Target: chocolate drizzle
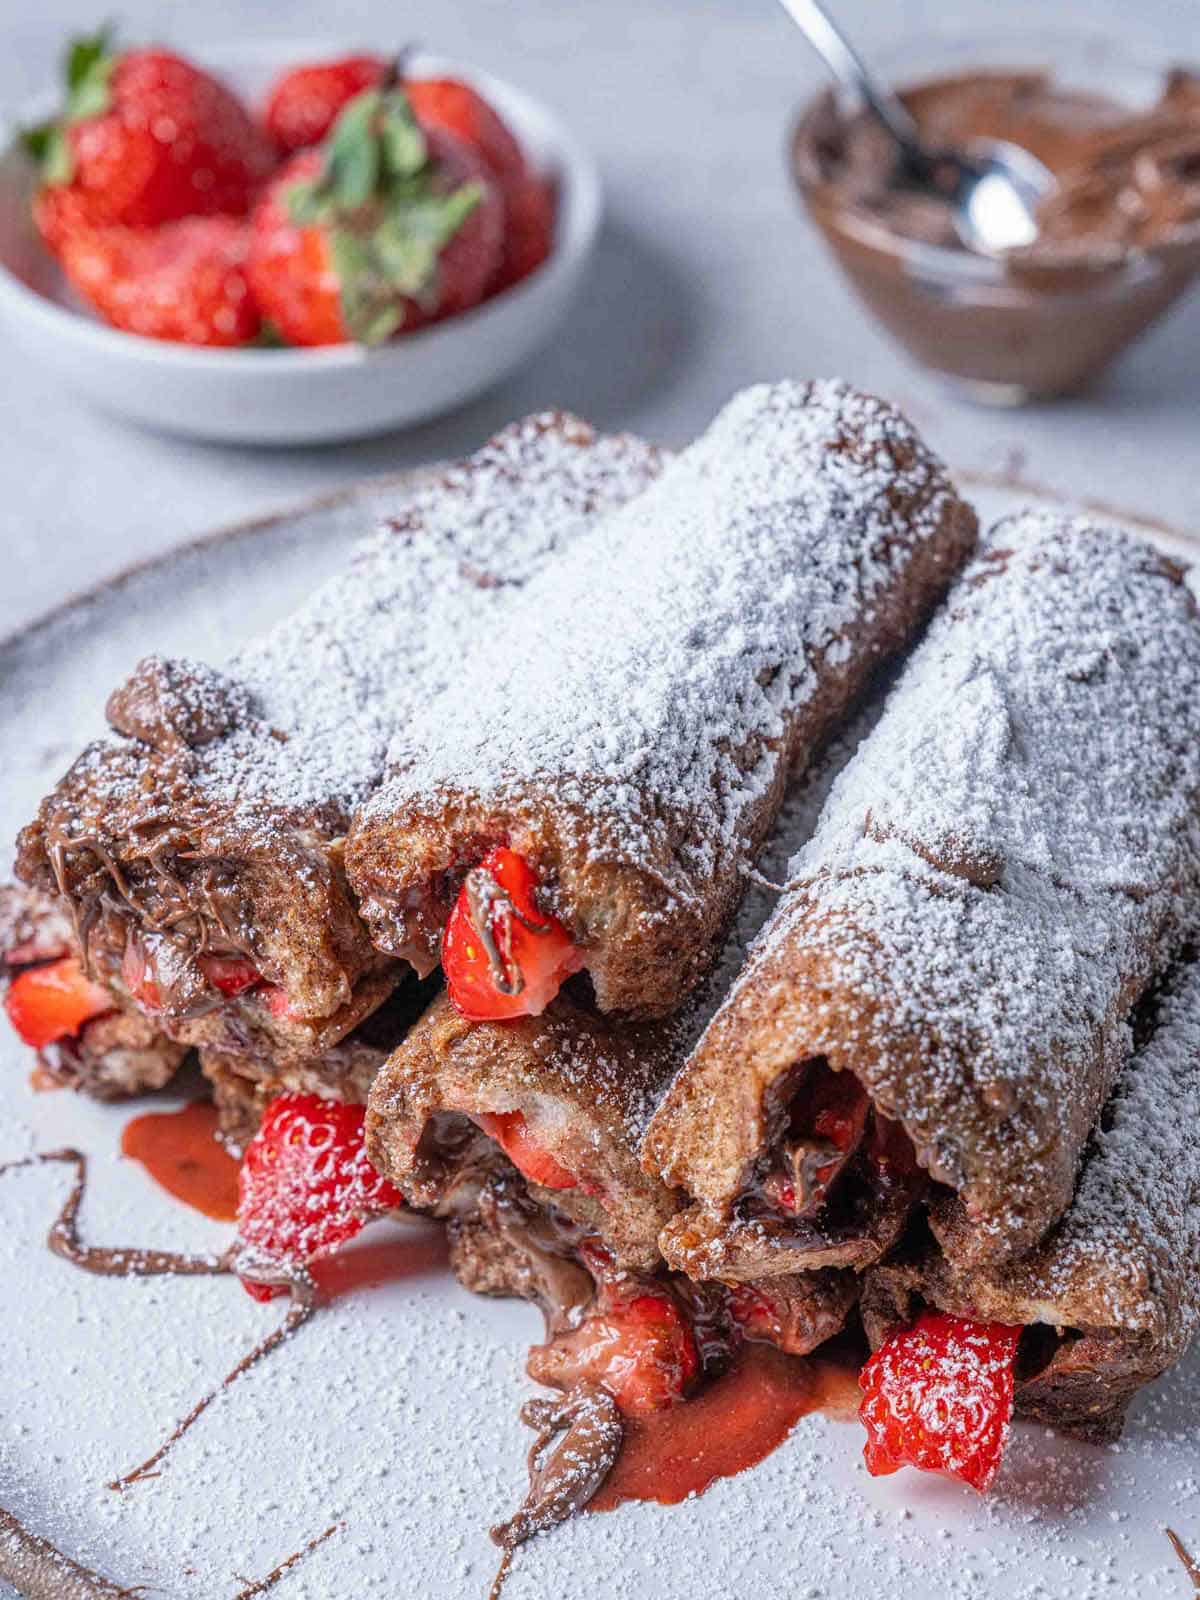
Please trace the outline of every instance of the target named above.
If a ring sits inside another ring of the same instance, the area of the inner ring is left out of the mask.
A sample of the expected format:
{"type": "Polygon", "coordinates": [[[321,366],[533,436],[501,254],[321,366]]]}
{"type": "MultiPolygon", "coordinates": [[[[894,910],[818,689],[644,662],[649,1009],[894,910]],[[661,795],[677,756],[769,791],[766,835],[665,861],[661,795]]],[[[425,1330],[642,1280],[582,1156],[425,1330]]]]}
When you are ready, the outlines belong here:
{"type": "Polygon", "coordinates": [[[337,1522],[310,1540],[300,1549],[280,1563],[264,1578],[256,1581],[243,1580],[247,1585],[237,1593],[233,1600],[251,1600],[273,1588],[296,1564],[345,1527],[345,1522],[337,1522]]]}
{"type": "Polygon", "coordinates": [[[287,1286],[291,1296],[291,1305],[282,1323],[244,1355],[216,1386],[201,1398],[148,1458],[129,1472],[109,1482],[106,1487],[120,1492],[145,1479],[158,1476],[161,1463],[179,1441],[215,1400],[239,1378],[286,1340],[311,1318],[317,1305],[315,1284],[305,1269],[284,1270],[278,1267],[272,1276],[268,1269],[249,1268],[244,1256],[237,1258],[237,1270],[258,1283],[287,1286]]]}
{"type": "Polygon", "coordinates": [[[249,1282],[288,1289],[292,1301],[282,1324],[247,1352],[213,1390],[201,1398],[175,1427],[155,1452],[138,1466],[105,1486],[118,1491],[157,1474],[162,1461],[218,1396],[307,1322],[317,1308],[317,1289],[306,1268],[267,1260],[237,1242],[221,1254],[192,1254],[135,1248],[88,1246],[78,1238],[78,1215],[86,1187],[87,1160],[83,1153],[70,1147],[29,1156],[0,1166],[0,1174],[47,1163],[73,1164],[77,1176],[45,1240],[51,1252],[83,1271],[106,1277],[193,1276],[237,1275],[249,1282]]]}
{"type": "Polygon", "coordinates": [[[233,1248],[221,1254],[191,1254],[135,1248],[84,1245],[78,1235],[78,1215],[86,1187],[87,1159],[83,1153],[73,1148],[63,1148],[20,1159],[0,1166],[0,1177],[9,1171],[49,1163],[61,1163],[74,1166],[76,1175],[67,1197],[47,1236],[47,1247],[55,1255],[84,1271],[95,1275],[113,1277],[143,1277],[167,1275],[218,1276],[235,1271],[233,1248]]]}
{"type": "Polygon", "coordinates": [[[501,995],[518,995],[524,989],[524,978],[519,963],[514,961],[512,951],[512,929],[514,919],[531,932],[542,934],[550,932],[550,923],[531,920],[517,908],[510,896],[488,871],[480,865],[468,872],[465,883],[469,918],[483,946],[495,986],[501,995]],[[500,929],[498,939],[495,928],[496,920],[500,929]]]}
{"type": "MultiPolygon", "coordinates": [[[[624,1426],[615,1400],[602,1387],[580,1386],[561,1398],[536,1397],[524,1403],[520,1420],[537,1432],[528,1454],[529,1490],[514,1518],[491,1529],[491,1537],[509,1556],[514,1548],[537,1534],[559,1525],[588,1505],[617,1460],[624,1437],[624,1426]]],[[[507,1561],[503,1562],[492,1592],[495,1596],[507,1571],[507,1561]]]]}

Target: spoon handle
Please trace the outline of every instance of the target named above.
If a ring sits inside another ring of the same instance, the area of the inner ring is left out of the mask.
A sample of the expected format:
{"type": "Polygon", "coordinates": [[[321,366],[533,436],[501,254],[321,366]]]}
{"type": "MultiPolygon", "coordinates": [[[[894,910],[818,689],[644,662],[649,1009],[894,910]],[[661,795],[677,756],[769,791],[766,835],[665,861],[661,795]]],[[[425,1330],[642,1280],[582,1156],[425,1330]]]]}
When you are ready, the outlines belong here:
{"type": "Polygon", "coordinates": [[[818,0],[781,0],[781,4],[800,28],[836,78],[859,97],[893,137],[905,154],[911,156],[919,153],[920,145],[916,127],[906,108],[892,92],[873,78],[858,55],[835,25],[818,0]]]}

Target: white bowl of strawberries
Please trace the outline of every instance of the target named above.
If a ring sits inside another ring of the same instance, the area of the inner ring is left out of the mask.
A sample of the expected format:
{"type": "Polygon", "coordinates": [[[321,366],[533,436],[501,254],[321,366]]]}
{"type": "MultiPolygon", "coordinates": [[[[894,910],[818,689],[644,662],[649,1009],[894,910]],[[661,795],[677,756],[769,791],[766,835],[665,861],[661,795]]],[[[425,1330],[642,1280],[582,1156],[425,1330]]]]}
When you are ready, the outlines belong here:
{"type": "Polygon", "coordinates": [[[501,379],[547,340],[564,315],[591,253],[600,217],[600,185],[593,161],[552,113],[506,83],[470,68],[420,55],[393,64],[377,57],[279,49],[238,53],[201,66],[161,49],[125,49],[101,36],[76,42],[68,53],[66,97],[34,108],[0,159],[0,312],[11,340],[104,408],[153,428],[229,442],[294,444],[352,438],[413,424],[451,409],[501,379]]]}

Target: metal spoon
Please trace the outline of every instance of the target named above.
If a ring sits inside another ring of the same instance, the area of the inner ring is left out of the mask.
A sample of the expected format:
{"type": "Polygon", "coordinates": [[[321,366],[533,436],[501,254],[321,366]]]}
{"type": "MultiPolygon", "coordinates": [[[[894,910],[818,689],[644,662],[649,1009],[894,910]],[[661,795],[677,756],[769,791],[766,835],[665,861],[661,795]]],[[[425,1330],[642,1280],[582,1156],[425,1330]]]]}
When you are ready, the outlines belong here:
{"type": "Polygon", "coordinates": [[[969,248],[990,255],[1033,243],[1038,231],[1035,213],[1040,201],[1054,183],[1053,175],[1032,154],[1007,141],[978,139],[961,149],[931,149],[923,144],[913,118],[897,96],[872,76],[817,0],[780,0],[839,82],[851,89],[896,143],[898,157],[896,181],[907,188],[937,196],[950,207],[959,236],[969,248]]]}

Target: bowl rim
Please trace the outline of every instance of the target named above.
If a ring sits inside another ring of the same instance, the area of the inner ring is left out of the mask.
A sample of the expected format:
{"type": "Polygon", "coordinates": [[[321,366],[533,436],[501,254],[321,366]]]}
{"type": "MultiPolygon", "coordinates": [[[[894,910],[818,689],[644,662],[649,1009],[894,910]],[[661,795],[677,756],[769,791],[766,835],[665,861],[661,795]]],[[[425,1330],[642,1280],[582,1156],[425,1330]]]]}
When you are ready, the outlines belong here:
{"type": "MultiPolygon", "coordinates": [[[[1045,44],[1045,66],[1052,75],[1059,75],[1058,50],[1082,61],[1084,70],[1102,79],[1106,65],[1162,80],[1175,59],[1164,52],[1151,62],[1146,40],[1131,40],[1126,50],[1115,34],[1087,30],[1047,29],[1029,46],[1030,35],[998,25],[895,39],[879,51],[875,62],[902,90],[957,75],[949,55],[976,49],[978,69],[986,73],[1017,70],[1045,44]],[[927,52],[931,58],[923,68],[920,59],[927,52]]],[[[911,262],[920,274],[976,287],[1003,287],[1009,282],[1005,258],[981,256],[939,243],[906,239],[863,213],[849,231],[859,231],[872,245],[911,262]]],[[[1064,262],[1057,254],[1041,260],[1036,242],[1023,258],[1034,265],[1093,271],[1098,281],[1122,273],[1139,278],[1152,275],[1183,251],[1194,251],[1200,236],[1200,220],[1180,225],[1150,244],[1106,243],[1064,262]]],[[[825,187],[806,168],[805,135],[822,105],[839,105],[840,86],[825,79],[794,108],[788,119],[784,156],[790,183],[811,212],[813,198],[825,187]]]]}
{"type": "MultiPolygon", "coordinates": [[[[502,77],[454,58],[417,50],[411,59],[414,70],[425,75],[452,75],[472,84],[499,108],[523,145],[532,132],[548,152],[559,185],[555,245],[550,257],[525,279],[486,301],[443,322],[373,348],[351,343],[314,347],[202,347],[160,340],[118,329],[29,285],[0,257],[0,311],[33,318],[50,337],[72,341],[97,355],[171,366],[179,372],[284,375],[404,363],[416,349],[426,350],[504,318],[509,308],[535,299],[555,277],[571,274],[592,249],[602,215],[602,186],[597,162],[554,109],[502,77]]],[[[189,47],[189,55],[220,74],[231,74],[252,65],[277,70],[310,59],[346,52],[347,46],[310,38],[246,42],[243,46],[189,47]]],[[[14,156],[20,128],[50,114],[57,101],[46,91],[8,114],[0,159],[14,156]]]]}

